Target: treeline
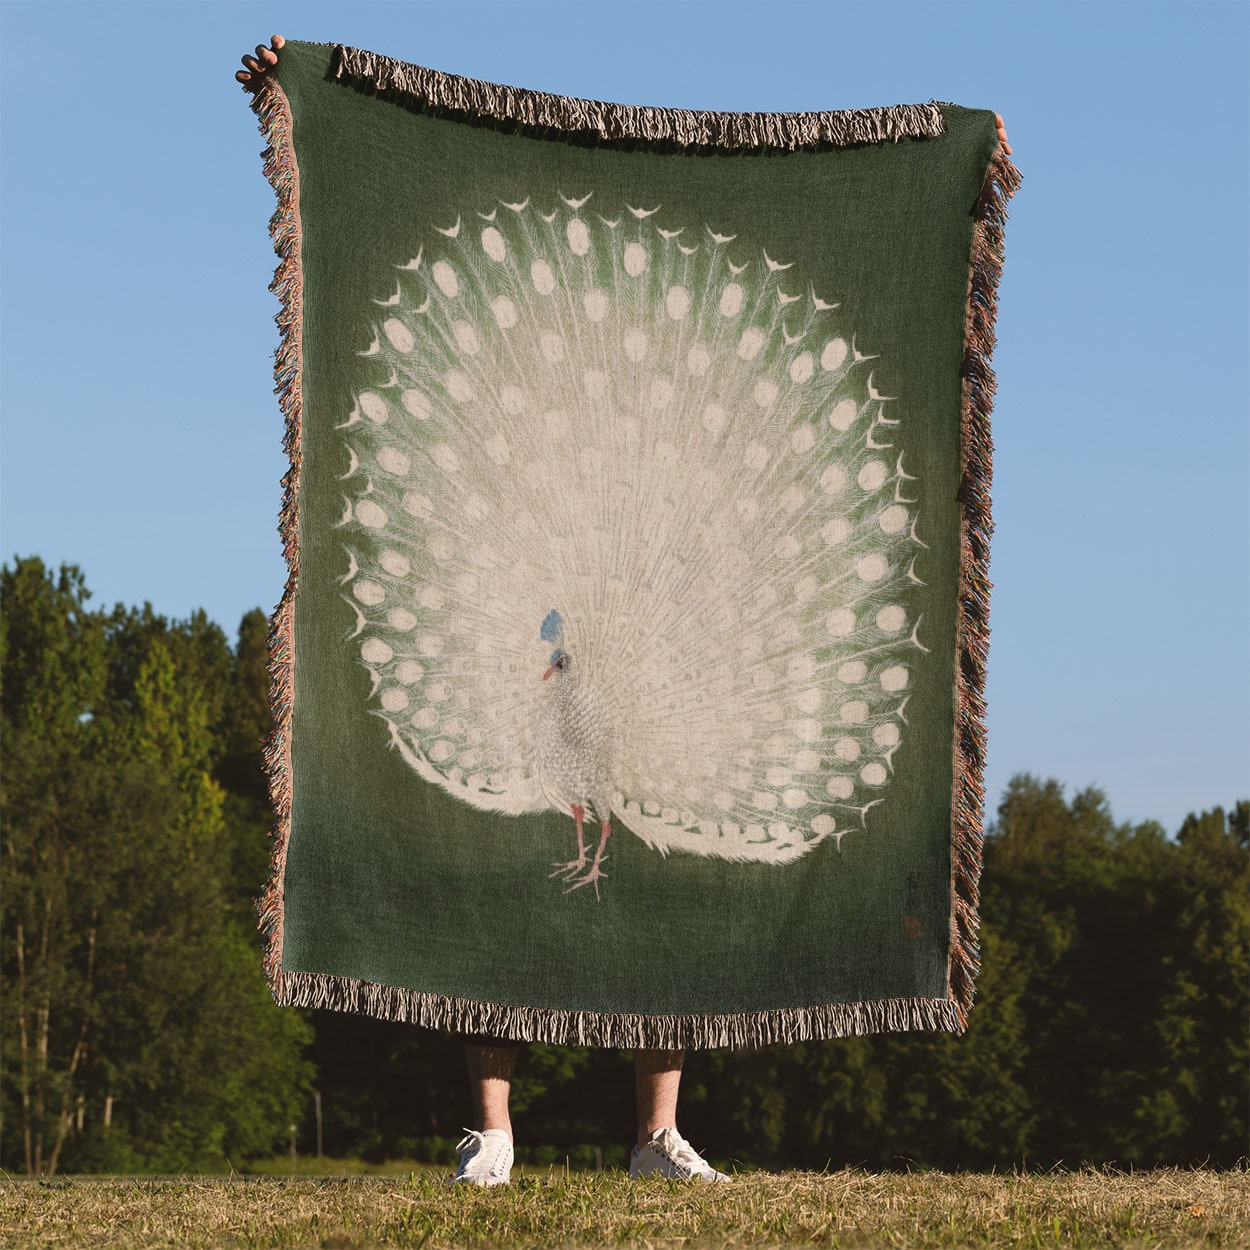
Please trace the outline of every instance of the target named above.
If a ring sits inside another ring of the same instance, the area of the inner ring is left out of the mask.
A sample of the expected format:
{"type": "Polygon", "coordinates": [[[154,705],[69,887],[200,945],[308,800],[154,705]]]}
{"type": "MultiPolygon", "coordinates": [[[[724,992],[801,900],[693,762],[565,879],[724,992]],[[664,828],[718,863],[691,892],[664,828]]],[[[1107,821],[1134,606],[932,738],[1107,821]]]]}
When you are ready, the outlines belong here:
{"type": "MultiPolygon", "coordinates": [[[[469,1111],[461,1048],[446,1036],[357,1017],[275,1008],[262,978],[252,902],[267,875],[269,818],[259,748],[267,728],[264,617],[248,612],[233,643],[201,614],[173,623],[144,609],[92,610],[81,573],[25,558],[0,572],[0,670],[3,728],[0,960],[0,1165],[12,1171],[235,1169],[286,1147],[293,1124],[303,1153],[315,1149],[314,1091],[319,1094],[326,1154],[448,1160],[469,1111]]],[[[1116,825],[1104,796],[1092,789],[1067,800],[1060,785],[1020,776],[1008,787],[986,841],[979,996],[965,1037],[902,1035],[689,1055],[681,1106],[683,1132],[716,1161],[779,1167],[1009,1166],[1015,1163],[1231,1164],[1250,1152],[1250,803],[1189,817],[1173,839],[1158,824],[1116,825]]],[[[624,1164],[633,1131],[632,1064],[618,1052],[532,1045],[521,1060],[512,1098],[519,1157],[525,1161],[624,1164]]]]}

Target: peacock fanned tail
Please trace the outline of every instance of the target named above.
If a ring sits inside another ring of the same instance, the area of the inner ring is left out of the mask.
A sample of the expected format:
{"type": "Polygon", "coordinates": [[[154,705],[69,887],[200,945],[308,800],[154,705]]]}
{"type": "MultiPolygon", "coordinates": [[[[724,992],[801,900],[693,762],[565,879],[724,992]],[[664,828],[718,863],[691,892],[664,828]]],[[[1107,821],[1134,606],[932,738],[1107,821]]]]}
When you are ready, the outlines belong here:
{"type": "Polygon", "coordinates": [[[926,652],[911,592],[925,571],[916,479],[894,441],[900,417],[873,385],[873,359],[837,307],[756,243],[653,211],[586,198],[501,205],[427,232],[381,299],[366,364],[373,372],[344,420],[344,594],[355,610],[354,644],[373,681],[368,709],[386,719],[395,745],[418,774],[478,809],[515,814],[549,807],[535,764],[535,733],[552,686],[540,679],[552,648],[539,626],[557,608],[578,681],[610,721],[611,758],[605,762],[613,816],[654,848],[751,861],[790,862],[823,840],[860,827],[892,782],[913,671],[926,652]]]}

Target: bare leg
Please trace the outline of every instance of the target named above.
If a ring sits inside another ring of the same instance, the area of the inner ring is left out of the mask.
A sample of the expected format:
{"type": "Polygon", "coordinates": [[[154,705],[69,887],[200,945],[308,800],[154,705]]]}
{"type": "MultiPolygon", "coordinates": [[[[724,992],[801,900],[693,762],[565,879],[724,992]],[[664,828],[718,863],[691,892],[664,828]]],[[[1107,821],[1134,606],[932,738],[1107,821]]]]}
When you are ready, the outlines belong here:
{"type": "Polygon", "coordinates": [[[638,1050],[635,1055],[636,1099],[639,1147],[645,1146],[657,1130],[677,1126],[677,1102],[685,1050],[638,1050]]]}
{"type": "Polygon", "coordinates": [[[578,845],[578,859],[565,863],[557,863],[553,872],[548,877],[562,875],[571,876],[583,870],[587,863],[587,855],[584,837],[584,820],[585,810],[584,806],[573,804],[572,811],[575,821],[578,845]]]}
{"type": "Polygon", "coordinates": [[[517,1047],[495,1047],[466,1043],[464,1047],[477,1126],[483,1132],[493,1129],[503,1129],[511,1138],[512,1132],[508,1107],[511,1081],[516,1060],[517,1047]]]}

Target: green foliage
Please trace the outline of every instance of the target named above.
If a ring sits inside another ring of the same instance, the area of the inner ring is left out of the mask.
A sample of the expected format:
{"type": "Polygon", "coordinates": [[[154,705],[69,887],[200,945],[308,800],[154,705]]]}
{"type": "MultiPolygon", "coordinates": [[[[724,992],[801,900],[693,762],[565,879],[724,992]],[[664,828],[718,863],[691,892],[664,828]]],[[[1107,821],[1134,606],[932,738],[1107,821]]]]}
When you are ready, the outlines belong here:
{"type": "Polygon", "coordinates": [[[0,977],[7,1009],[3,1019],[3,1148],[7,1165],[45,1174],[67,1167],[186,1167],[219,1164],[225,1155],[269,1152],[286,1137],[286,1127],[306,1102],[309,1071],[300,1054],[308,1029],[296,1015],[274,1008],[259,969],[254,928],[231,907],[235,858],[224,792],[211,773],[219,759],[235,661],[222,633],[200,614],[173,625],[145,609],[92,613],[81,574],[70,568],[53,575],[37,560],[20,560],[2,573],[5,770],[3,778],[3,948],[0,977]]]}
{"type": "MultiPolygon", "coordinates": [[[[312,1087],[321,1091],[326,1151],[378,1160],[399,1156],[445,1163],[471,1113],[460,1044],[448,1036],[354,1016],[275,1009],[262,979],[253,908],[269,867],[269,811],[260,742],[269,731],[265,620],[258,610],[243,617],[235,646],[201,613],[170,623],[147,607],[93,612],[81,573],[69,567],[54,573],[32,558],[3,569],[0,660],[4,739],[0,988],[3,992],[0,1144],[8,1168],[130,1170],[220,1166],[285,1149],[289,1124],[299,1125],[301,1152],[313,1150],[312,1087]]],[[[1023,1163],[1231,1164],[1246,1153],[1250,1096],[1250,802],[1189,816],[1174,839],[1155,824],[1117,825],[1104,796],[1021,775],[1011,781],[986,839],[978,1000],[965,1036],[894,1035],[688,1055],[682,1093],[682,1130],[717,1161],[778,1167],[985,1168],[1023,1163]]],[[[531,1164],[624,1164],[634,1129],[632,1065],[628,1053],[535,1045],[523,1050],[512,1092],[519,1161],[531,1164]]]]}

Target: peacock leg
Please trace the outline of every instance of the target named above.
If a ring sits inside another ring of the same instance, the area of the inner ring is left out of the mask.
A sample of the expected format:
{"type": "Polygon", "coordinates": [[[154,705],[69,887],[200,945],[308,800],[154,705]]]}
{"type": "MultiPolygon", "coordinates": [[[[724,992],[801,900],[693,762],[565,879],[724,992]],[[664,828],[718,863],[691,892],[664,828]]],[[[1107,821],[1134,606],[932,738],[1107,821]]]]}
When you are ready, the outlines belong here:
{"type": "Polygon", "coordinates": [[[604,857],[603,853],[610,833],[610,820],[604,819],[601,824],[601,838],[590,868],[586,875],[568,887],[565,893],[589,884],[594,883],[596,899],[600,899],[598,880],[608,878],[601,870],[600,865],[604,857]]]}
{"type": "Polygon", "coordinates": [[[576,825],[579,855],[576,860],[565,863],[557,863],[553,872],[549,874],[549,878],[557,876],[571,876],[583,870],[587,863],[587,854],[583,826],[585,811],[584,805],[572,804],[572,811],[576,825]]]}

